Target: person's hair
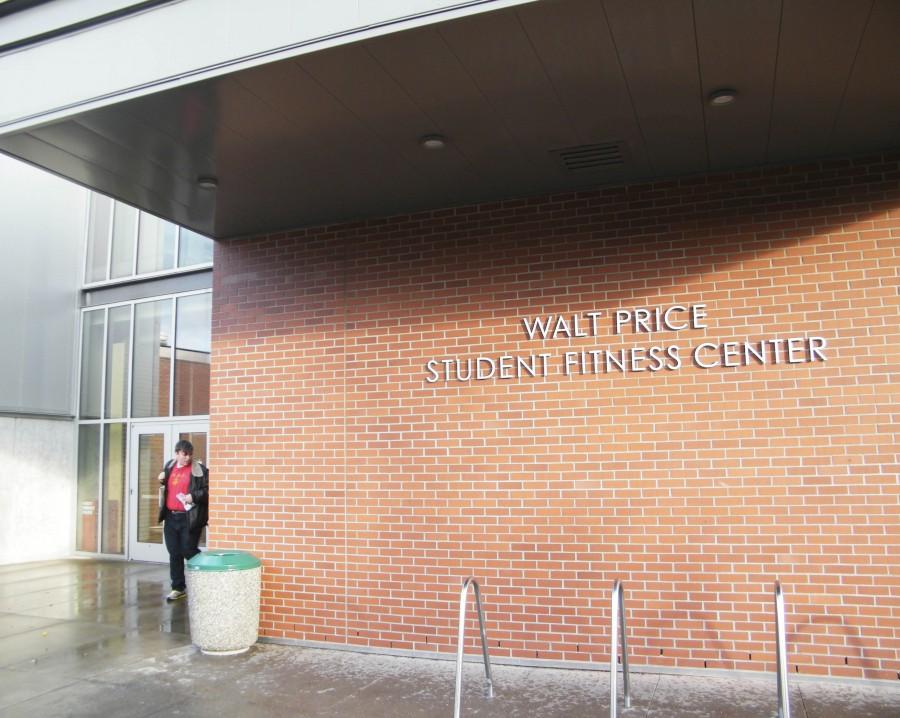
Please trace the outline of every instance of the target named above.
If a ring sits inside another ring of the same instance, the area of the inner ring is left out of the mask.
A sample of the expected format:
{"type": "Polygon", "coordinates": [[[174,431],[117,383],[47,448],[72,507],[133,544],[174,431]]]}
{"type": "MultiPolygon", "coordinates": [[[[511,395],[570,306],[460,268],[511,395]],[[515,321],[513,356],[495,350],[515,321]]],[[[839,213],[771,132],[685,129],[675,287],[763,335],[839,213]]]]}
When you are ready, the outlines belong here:
{"type": "Polygon", "coordinates": [[[175,453],[182,452],[188,455],[192,455],[194,450],[191,442],[186,440],[179,440],[176,444],[174,449],[175,453]]]}

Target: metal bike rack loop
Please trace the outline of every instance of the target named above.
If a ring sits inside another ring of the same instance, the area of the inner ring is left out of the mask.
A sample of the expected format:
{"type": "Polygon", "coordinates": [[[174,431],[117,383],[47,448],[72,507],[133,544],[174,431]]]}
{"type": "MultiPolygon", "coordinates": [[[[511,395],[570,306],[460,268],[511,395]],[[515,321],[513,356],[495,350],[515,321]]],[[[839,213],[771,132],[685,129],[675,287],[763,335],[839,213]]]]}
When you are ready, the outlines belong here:
{"type": "Polygon", "coordinates": [[[458,630],[458,639],[454,709],[454,718],[459,718],[461,705],[462,679],[466,601],[468,590],[470,586],[474,588],[480,631],[482,651],[488,688],[488,697],[493,698],[493,686],[489,655],[488,651],[483,613],[480,595],[480,588],[474,577],[469,577],[463,582],[460,594],[460,604],[458,630]]]}
{"type": "Polygon", "coordinates": [[[625,708],[631,708],[630,683],[626,634],[626,620],[624,606],[624,589],[621,580],[615,580],[613,587],[611,603],[611,627],[610,634],[611,638],[610,659],[610,718],[616,718],[617,710],[617,635],[620,634],[622,647],[622,662],[625,708]]]}
{"type": "Polygon", "coordinates": [[[784,599],[780,582],[776,579],[774,588],[775,606],[776,648],[776,660],[778,707],[777,714],[778,718],[790,718],[789,699],[787,681],[787,660],[784,599]]]}

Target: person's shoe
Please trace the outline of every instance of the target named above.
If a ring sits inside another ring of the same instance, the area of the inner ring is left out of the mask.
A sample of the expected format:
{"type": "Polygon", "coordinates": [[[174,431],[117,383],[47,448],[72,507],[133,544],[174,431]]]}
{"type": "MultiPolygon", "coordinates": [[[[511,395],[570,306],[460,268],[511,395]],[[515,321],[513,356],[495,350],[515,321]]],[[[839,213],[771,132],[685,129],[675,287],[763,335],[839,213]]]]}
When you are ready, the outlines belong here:
{"type": "Polygon", "coordinates": [[[174,589],[166,596],[166,602],[171,603],[186,597],[186,592],[174,589]]]}

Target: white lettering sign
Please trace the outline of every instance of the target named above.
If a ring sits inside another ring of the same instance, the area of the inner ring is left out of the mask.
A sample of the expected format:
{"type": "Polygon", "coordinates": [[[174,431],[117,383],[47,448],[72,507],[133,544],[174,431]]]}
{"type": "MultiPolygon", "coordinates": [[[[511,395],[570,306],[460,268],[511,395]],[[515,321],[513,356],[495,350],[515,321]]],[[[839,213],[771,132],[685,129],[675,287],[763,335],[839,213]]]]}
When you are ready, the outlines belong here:
{"type": "MultiPolygon", "coordinates": [[[[705,341],[685,350],[678,344],[658,344],[632,347],[569,349],[556,358],[548,352],[524,355],[508,354],[462,358],[430,359],[426,364],[426,383],[459,382],[537,378],[547,378],[553,370],[561,376],[567,376],[677,371],[688,361],[696,368],[705,369],[732,368],[761,365],[800,364],[826,361],[827,340],[822,337],[795,336],[717,342],[705,341]]],[[[614,336],[629,333],[637,335],[708,329],[706,304],[676,305],[667,307],[618,308],[611,314],[609,329],[614,336]]],[[[568,314],[549,314],[521,318],[525,336],[530,341],[576,340],[602,337],[601,318],[606,314],[601,309],[568,314]]]]}

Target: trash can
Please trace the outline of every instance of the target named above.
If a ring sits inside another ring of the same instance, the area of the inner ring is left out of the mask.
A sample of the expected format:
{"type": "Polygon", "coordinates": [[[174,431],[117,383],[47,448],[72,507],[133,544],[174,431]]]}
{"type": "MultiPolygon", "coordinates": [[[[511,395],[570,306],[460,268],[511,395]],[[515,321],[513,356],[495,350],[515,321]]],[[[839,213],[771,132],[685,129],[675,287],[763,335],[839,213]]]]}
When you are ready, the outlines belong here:
{"type": "Polygon", "coordinates": [[[187,592],[192,642],[205,654],[227,655],[244,652],[257,641],[258,635],[261,580],[261,561],[248,552],[232,550],[211,550],[197,554],[187,562],[186,571],[187,592]]]}

